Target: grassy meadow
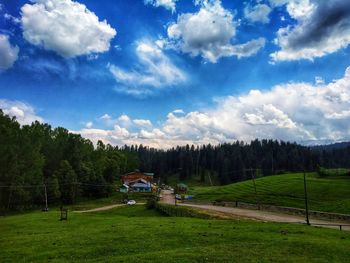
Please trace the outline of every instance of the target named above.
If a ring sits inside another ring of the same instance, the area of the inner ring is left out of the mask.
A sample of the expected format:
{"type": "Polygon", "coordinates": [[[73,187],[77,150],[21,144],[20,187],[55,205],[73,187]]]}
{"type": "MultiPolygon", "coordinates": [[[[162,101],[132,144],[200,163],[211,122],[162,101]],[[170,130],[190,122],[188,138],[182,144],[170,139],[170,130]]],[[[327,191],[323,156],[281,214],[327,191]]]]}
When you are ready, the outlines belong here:
{"type": "MultiPolygon", "coordinates": [[[[263,204],[267,204],[281,206],[304,208],[304,194],[303,173],[295,173],[293,174],[288,174],[271,176],[255,179],[257,194],[256,196],[254,185],[252,180],[245,181],[224,186],[202,187],[195,186],[190,188],[190,193],[195,195],[196,200],[217,201],[239,201],[243,202],[254,203],[258,201],[263,204]]],[[[309,202],[309,206],[311,210],[350,214],[350,178],[343,176],[320,177],[315,173],[307,173],[307,186],[309,202]]]]}
{"type": "Polygon", "coordinates": [[[123,207],[107,211],[83,214],[70,212],[67,221],[59,221],[59,211],[41,212],[34,212],[4,217],[0,217],[0,263],[21,262],[350,262],[350,233],[331,229],[324,229],[300,225],[277,224],[245,220],[210,220],[194,218],[176,217],[166,217],[153,210],[148,210],[142,205],[123,207]]]}

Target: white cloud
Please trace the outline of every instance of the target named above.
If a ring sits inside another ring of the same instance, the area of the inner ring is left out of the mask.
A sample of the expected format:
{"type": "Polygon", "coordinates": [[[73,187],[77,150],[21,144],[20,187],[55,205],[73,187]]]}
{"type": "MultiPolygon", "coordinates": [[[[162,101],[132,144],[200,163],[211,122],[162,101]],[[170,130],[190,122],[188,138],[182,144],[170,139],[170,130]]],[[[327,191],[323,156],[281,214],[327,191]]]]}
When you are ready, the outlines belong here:
{"type": "Polygon", "coordinates": [[[4,99],[0,99],[0,108],[4,113],[5,114],[10,116],[11,117],[16,117],[17,121],[22,125],[28,125],[35,121],[43,122],[43,120],[40,116],[36,115],[34,108],[28,104],[18,101],[12,101],[4,99]]]}
{"type": "Polygon", "coordinates": [[[4,16],[5,19],[10,21],[15,24],[19,24],[21,21],[19,18],[15,17],[8,13],[5,13],[4,16]]]}
{"type": "Polygon", "coordinates": [[[333,1],[294,0],[292,1],[278,1],[277,5],[285,4],[289,15],[296,20],[296,25],[278,29],[277,36],[275,42],[281,49],[271,54],[272,61],[282,61],[306,59],[310,60],[330,54],[348,46],[350,43],[350,6],[348,2],[339,0],[333,1]]]}
{"type": "Polygon", "coordinates": [[[131,125],[132,124],[132,120],[130,119],[128,115],[124,114],[121,114],[123,115],[119,116],[116,122],[117,123],[122,126],[125,127],[127,127],[131,125]]]}
{"type": "Polygon", "coordinates": [[[215,64],[221,57],[228,57],[232,56],[243,57],[250,56],[258,52],[265,44],[265,40],[262,38],[250,41],[244,44],[238,45],[234,45],[231,43],[236,34],[237,23],[233,21],[234,16],[230,11],[223,8],[220,0],[213,1],[199,1],[200,9],[197,13],[186,13],[179,16],[176,23],[172,23],[167,29],[168,39],[167,47],[173,48],[184,53],[188,53],[193,56],[201,55],[205,59],[215,64]]]}
{"type": "Polygon", "coordinates": [[[91,122],[87,122],[85,125],[86,128],[92,128],[93,126],[93,122],[89,121],[91,122]]]}
{"type": "Polygon", "coordinates": [[[19,49],[18,46],[12,46],[7,35],[1,34],[0,35],[0,71],[2,70],[6,70],[12,67],[15,62],[18,58],[19,49]]]}
{"type": "Polygon", "coordinates": [[[112,117],[108,114],[104,114],[104,115],[99,118],[105,120],[110,120],[112,117]]]}
{"type": "Polygon", "coordinates": [[[127,71],[114,65],[109,65],[108,67],[118,83],[123,85],[117,89],[118,91],[137,96],[147,95],[153,93],[155,89],[161,89],[167,87],[175,86],[186,81],[186,77],[185,73],[172,63],[170,59],[166,56],[161,48],[157,45],[153,43],[145,41],[142,41],[137,44],[136,54],[140,64],[137,66],[138,70],[133,70],[127,71]]]}
{"type": "Polygon", "coordinates": [[[245,18],[252,22],[260,22],[266,24],[270,22],[269,15],[270,14],[272,10],[268,5],[264,4],[256,4],[258,5],[252,6],[248,5],[244,10],[244,12],[245,18]]]}
{"type": "Polygon", "coordinates": [[[202,111],[195,111],[179,115],[172,112],[168,114],[165,122],[158,127],[146,131],[141,127],[138,131],[131,132],[116,125],[113,130],[92,130],[86,129],[79,131],[82,135],[94,140],[101,139],[112,144],[142,144],[154,147],[167,148],[179,145],[189,144],[218,143],[239,140],[248,141],[257,138],[268,138],[309,143],[321,143],[325,141],[342,141],[350,139],[350,67],[346,71],[344,77],[327,84],[319,85],[308,83],[291,83],[278,85],[267,91],[252,90],[247,94],[239,96],[230,96],[219,99],[215,107],[202,111]]]}
{"type": "Polygon", "coordinates": [[[152,124],[150,120],[139,119],[135,119],[134,121],[133,119],[133,123],[138,126],[151,127],[152,125],[152,124]]]}
{"type": "Polygon", "coordinates": [[[177,109],[173,111],[173,113],[178,114],[185,114],[185,112],[181,109],[177,109]]]}
{"type": "Polygon", "coordinates": [[[64,57],[73,57],[86,54],[106,52],[110,47],[110,42],[116,34],[116,30],[109,25],[106,20],[102,21],[84,5],[72,0],[34,0],[32,4],[25,4],[21,9],[21,20],[24,38],[33,45],[40,46],[48,50],[52,50],[64,57]]]}
{"type": "Polygon", "coordinates": [[[160,7],[161,6],[173,12],[175,12],[176,8],[176,2],[179,0],[144,0],[145,5],[146,4],[150,4],[156,7],[160,7]]]}

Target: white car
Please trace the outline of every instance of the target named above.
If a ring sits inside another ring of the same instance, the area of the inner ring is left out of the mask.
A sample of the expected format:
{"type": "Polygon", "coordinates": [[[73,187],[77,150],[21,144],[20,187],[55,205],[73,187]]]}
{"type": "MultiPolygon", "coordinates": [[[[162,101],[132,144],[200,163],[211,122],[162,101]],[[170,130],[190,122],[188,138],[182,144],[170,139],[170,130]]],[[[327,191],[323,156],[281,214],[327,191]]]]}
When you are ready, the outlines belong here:
{"type": "Polygon", "coordinates": [[[134,200],[128,200],[127,203],[127,205],[135,205],[136,203],[136,201],[134,200]]]}

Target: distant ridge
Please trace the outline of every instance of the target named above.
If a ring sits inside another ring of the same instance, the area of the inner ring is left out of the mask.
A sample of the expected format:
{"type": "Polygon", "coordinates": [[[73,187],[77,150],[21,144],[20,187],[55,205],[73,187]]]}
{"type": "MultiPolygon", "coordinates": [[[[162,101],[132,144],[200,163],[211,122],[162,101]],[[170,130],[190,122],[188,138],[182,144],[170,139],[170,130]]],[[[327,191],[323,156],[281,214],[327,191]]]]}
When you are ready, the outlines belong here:
{"type": "Polygon", "coordinates": [[[350,142],[338,142],[340,143],[336,143],[324,145],[310,146],[311,149],[316,150],[321,150],[330,151],[338,149],[342,149],[345,148],[350,147],[350,142]]]}

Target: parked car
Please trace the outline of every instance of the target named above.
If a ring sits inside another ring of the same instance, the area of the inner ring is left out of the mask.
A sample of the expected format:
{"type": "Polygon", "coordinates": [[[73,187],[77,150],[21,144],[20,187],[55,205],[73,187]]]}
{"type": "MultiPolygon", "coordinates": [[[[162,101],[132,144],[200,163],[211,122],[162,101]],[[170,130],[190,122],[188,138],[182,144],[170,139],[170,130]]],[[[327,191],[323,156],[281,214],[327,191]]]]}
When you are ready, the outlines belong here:
{"type": "Polygon", "coordinates": [[[134,200],[128,200],[127,203],[127,205],[135,205],[136,203],[136,201],[134,200]]]}
{"type": "Polygon", "coordinates": [[[182,199],[181,195],[177,194],[176,193],[175,198],[178,200],[182,200],[182,199]]]}

